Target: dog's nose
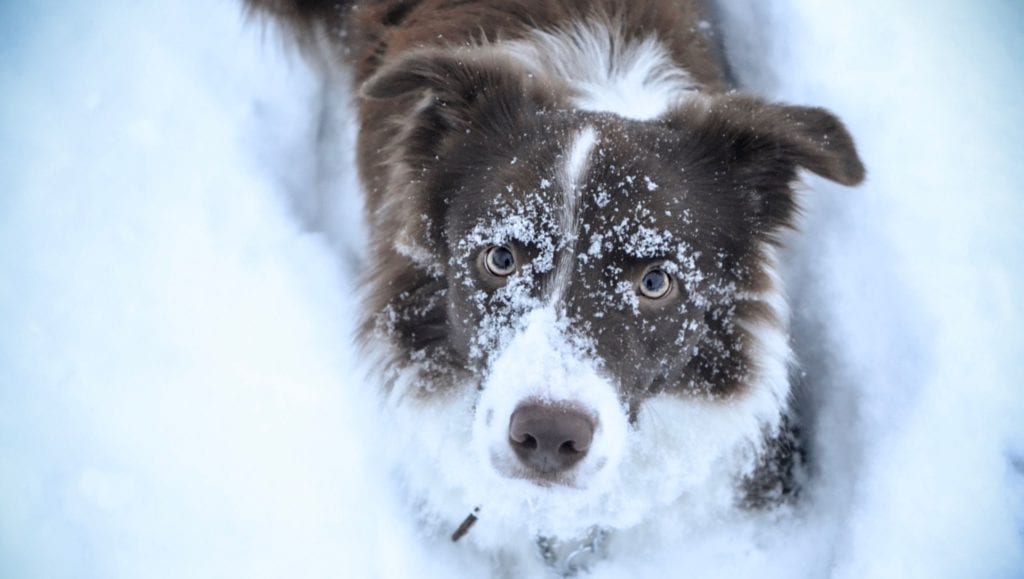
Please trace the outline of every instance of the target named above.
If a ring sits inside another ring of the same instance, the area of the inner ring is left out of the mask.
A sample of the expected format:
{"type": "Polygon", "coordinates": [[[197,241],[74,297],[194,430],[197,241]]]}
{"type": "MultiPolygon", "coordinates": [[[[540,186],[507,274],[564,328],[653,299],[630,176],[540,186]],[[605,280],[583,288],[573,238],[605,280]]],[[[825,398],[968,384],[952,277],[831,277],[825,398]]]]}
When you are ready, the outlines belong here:
{"type": "Polygon", "coordinates": [[[539,403],[528,403],[520,406],[512,413],[509,429],[509,442],[521,462],[540,477],[548,477],[569,469],[583,458],[589,450],[594,435],[594,423],[590,416],[569,406],[551,405],[539,403]]]}

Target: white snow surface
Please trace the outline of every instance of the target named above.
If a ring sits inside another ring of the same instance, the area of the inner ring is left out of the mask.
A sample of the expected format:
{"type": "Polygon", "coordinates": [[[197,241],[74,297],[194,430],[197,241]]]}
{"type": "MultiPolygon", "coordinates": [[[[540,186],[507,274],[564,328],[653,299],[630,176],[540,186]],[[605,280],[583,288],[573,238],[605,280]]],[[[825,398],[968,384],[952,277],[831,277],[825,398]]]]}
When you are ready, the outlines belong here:
{"type": "MultiPolygon", "coordinates": [[[[108,0],[101,3],[0,3],[0,342],[0,577],[443,577],[480,575],[457,545],[432,545],[408,515],[374,445],[387,434],[352,342],[359,288],[353,275],[362,237],[344,108],[322,113],[321,99],[339,100],[270,30],[246,21],[234,2],[108,0]]],[[[870,173],[866,185],[850,190],[810,178],[803,194],[804,228],[782,256],[793,304],[794,346],[806,369],[799,395],[815,420],[807,428],[816,467],[802,506],[775,515],[722,520],[704,529],[660,528],[674,548],[652,551],[643,537],[616,545],[615,556],[594,569],[598,577],[1024,577],[1024,259],[1024,172],[1022,168],[1024,9],[1013,0],[822,3],[809,0],[721,0],[728,49],[741,82],[771,99],[829,107],[849,124],[870,173]]]]}

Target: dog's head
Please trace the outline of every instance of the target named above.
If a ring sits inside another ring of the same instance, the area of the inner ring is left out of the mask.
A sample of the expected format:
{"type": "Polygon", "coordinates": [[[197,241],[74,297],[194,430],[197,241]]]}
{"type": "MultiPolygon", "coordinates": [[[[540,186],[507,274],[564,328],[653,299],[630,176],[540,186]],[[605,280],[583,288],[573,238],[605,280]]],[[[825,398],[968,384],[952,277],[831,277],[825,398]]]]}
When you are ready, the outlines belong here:
{"type": "Polygon", "coordinates": [[[822,109],[770,104],[749,96],[696,94],[657,119],[644,121],[573,109],[571,89],[527,71],[501,54],[421,51],[388,66],[364,84],[362,94],[400,119],[387,153],[387,189],[379,216],[368,333],[389,343],[396,419],[418,445],[403,456],[418,494],[454,519],[473,506],[483,506],[486,519],[514,521],[540,532],[573,533],[591,525],[628,526],[642,519],[650,510],[691,493],[694,504],[725,500],[731,489],[721,484],[750,470],[765,434],[777,428],[789,394],[786,307],[775,273],[774,248],[797,211],[792,186],[801,167],[845,185],[860,182],[864,171],[842,122],[822,109]]]}

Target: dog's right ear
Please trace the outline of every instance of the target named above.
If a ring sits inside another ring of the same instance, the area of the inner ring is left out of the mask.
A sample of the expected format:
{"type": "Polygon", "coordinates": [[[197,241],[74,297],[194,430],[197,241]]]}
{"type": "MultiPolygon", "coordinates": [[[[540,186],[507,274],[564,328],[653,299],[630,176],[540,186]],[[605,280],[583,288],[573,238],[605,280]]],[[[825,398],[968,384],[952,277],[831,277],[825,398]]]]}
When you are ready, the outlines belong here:
{"type": "Polygon", "coordinates": [[[513,58],[499,53],[463,53],[455,50],[435,49],[419,50],[383,67],[363,83],[359,93],[363,99],[382,101],[412,97],[429,98],[428,106],[455,128],[468,128],[480,121],[507,121],[511,116],[553,106],[556,98],[548,86],[513,58]]]}
{"type": "Polygon", "coordinates": [[[414,165],[431,162],[436,157],[445,155],[453,141],[449,139],[470,133],[504,139],[525,119],[536,119],[541,110],[553,108],[557,103],[554,93],[545,82],[511,57],[498,53],[466,53],[448,49],[421,49],[386,65],[364,82],[359,91],[361,98],[376,102],[377,106],[394,107],[396,114],[404,117],[404,127],[394,144],[403,161],[414,165]]]}
{"type": "Polygon", "coordinates": [[[446,84],[460,84],[460,77],[471,77],[471,71],[460,61],[455,60],[448,51],[437,49],[427,49],[415,52],[381,68],[363,84],[359,92],[361,97],[370,100],[386,100],[405,96],[428,89],[433,90],[444,88],[446,84]]]}
{"type": "Polygon", "coordinates": [[[520,66],[509,58],[498,54],[463,54],[453,50],[437,49],[419,50],[383,67],[363,84],[360,93],[363,98],[374,100],[391,99],[429,90],[439,99],[450,104],[468,105],[481,98],[503,94],[524,94],[523,72],[520,66]]]}

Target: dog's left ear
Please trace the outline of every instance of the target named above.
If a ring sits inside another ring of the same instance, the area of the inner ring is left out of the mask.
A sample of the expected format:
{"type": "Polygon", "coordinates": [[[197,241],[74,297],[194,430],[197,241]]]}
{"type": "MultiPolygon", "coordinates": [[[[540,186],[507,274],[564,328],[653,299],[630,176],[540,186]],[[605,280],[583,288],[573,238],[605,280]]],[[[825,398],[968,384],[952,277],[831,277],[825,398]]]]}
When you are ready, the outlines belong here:
{"type": "Polygon", "coordinates": [[[728,157],[728,161],[740,163],[761,163],[762,169],[799,166],[827,179],[849,186],[857,185],[864,180],[865,169],[857,153],[852,137],[840,120],[826,109],[776,104],[745,95],[728,95],[697,99],[680,107],[671,115],[669,122],[687,133],[703,146],[728,157]]]}
{"type": "Polygon", "coordinates": [[[829,111],[821,108],[781,105],[765,105],[761,113],[771,128],[783,154],[787,155],[798,165],[820,176],[847,186],[859,185],[865,177],[865,169],[855,147],[853,139],[843,123],[829,111]]]}
{"type": "Polygon", "coordinates": [[[790,187],[798,176],[797,169],[804,168],[822,177],[847,186],[857,185],[864,180],[865,171],[850,134],[840,120],[825,109],[776,104],[745,95],[725,95],[695,99],[681,106],[668,116],[666,122],[680,132],[689,151],[690,162],[712,163],[717,184],[739,196],[741,204],[749,208],[756,219],[769,229],[789,223],[797,204],[790,187]]]}

